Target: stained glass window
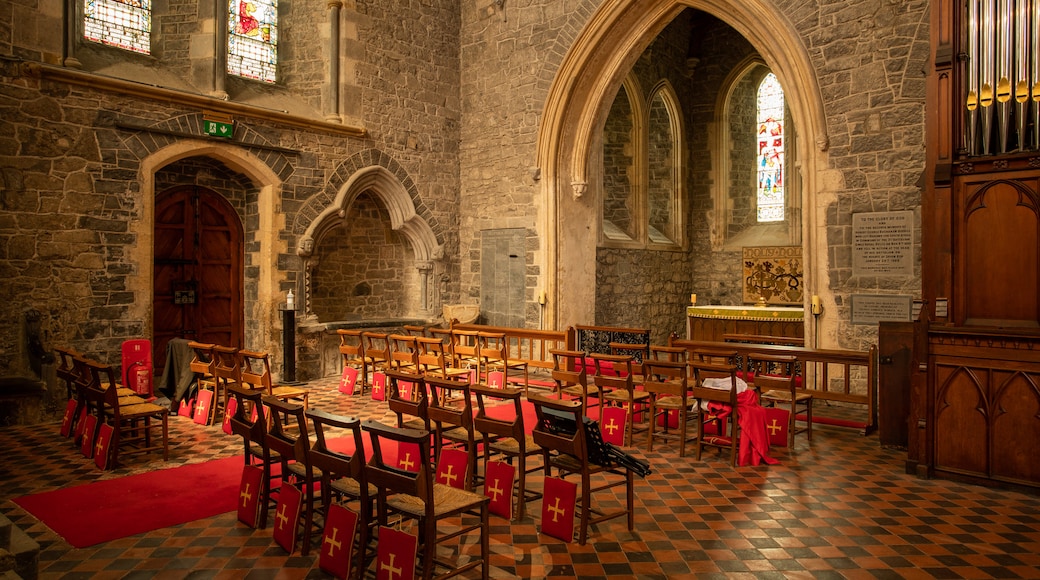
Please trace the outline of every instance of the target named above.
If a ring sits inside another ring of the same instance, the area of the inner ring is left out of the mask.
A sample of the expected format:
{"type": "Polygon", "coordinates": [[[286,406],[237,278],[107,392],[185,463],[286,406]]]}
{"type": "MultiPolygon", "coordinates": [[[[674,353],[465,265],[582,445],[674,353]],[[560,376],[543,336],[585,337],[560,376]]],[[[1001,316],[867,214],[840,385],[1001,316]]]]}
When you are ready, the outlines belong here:
{"type": "Polygon", "coordinates": [[[228,73],[271,83],[276,81],[277,49],[277,0],[229,0],[228,73]]]}
{"type": "Polygon", "coordinates": [[[150,53],[151,7],[151,0],[84,0],[84,37],[88,40],[146,54],[150,53]]]}
{"type": "Polygon", "coordinates": [[[783,221],[785,205],[783,172],[784,168],[784,97],[782,88],[774,74],[768,73],[759,85],[757,95],[757,222],[783,221]]]}

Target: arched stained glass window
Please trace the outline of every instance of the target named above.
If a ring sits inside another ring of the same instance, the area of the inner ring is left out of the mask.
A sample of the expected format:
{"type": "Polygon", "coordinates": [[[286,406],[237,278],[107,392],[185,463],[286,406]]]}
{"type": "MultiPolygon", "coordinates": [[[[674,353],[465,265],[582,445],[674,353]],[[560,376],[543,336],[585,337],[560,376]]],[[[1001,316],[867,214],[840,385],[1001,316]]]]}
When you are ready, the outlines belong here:
{"type": "Polygon", "coordinates": [[[84,36],[87,40],[146,54],[150,54],[151,10],[151,0],[84,0],[84,36]]]}
{"type": "Polygon", "coordinates": [[[271,83],[276,81],[277,49],[277,0],[229,0],[228,72],[235,75],[271,83]]]}
{"type": "Polygon", "coordinates": [[[784,185],[784,94],[776,76],[769,72],[759,84],[757,95],[757,222],[783,221],[785,208],[784,185]]]}

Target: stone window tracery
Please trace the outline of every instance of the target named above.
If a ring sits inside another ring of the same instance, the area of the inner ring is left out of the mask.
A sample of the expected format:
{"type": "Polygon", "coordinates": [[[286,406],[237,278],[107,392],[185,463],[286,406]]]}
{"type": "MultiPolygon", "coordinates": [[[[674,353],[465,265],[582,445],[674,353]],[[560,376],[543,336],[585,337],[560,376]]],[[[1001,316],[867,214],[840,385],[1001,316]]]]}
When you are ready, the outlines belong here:
{"type": "Polygon", "coordinates": [[[238,76],[270,83],[276,82],[278,30],[278,0],[229,0],[228,9],[228,73],[238,76]]]}
{"type": "Polygon", "coordinates": [[[604,127],[603,146],[603,201],[601,209],[602,241],[604,246],[676,248],[682,245],[682,143],[681,112],[676,95],[666,80],[654,87],[645,101],[634,77],[630,75],[620,87],[611,107],[604,127]]]}
{"type": "Polygon", "coordinates": [[[87,40],[144,54],[150,54],[151,14],[151,0],[84,0],[84,36],[87,40]]]}

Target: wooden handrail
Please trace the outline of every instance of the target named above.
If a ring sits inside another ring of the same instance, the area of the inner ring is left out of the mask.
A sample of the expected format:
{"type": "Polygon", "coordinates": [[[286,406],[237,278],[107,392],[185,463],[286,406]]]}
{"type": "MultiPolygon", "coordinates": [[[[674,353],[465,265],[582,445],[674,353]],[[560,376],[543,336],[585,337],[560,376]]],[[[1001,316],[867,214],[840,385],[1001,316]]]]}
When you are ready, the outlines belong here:
{"type": "MultiPolygon", "coordinates": [[[[817,399],[866,405],[867,417],[866,422],[854,424],[865,434],[871,433],[877,427],[877,347],[873,345],[865,351],[818,349],[801,346],[702,341],[683,339],[672,336],[669,341],[669,345],[685,348],[692,353],[700,349],[737,351],[742,363],[742,370],[746,370],[748,358],[754,360],[755,355],[794,356],[803,367],[803,388],[817,399]],[[865,393],[853,393],[852,371],[858,367],[864,368],[867,388],[865,393]],[[841,366],[842,386],[841,390],[830,388],[832,364],[841,366]],[[819,380],[812,383],[804,379],[804,368],[812,364],[819,380]]],[[[818,413],[813,413],[819,418],[824,418],[818,413]]]]}
{"type": "Polygon", "coordinates": [[[509,361],[525,361],[530,367],[548,370],[553,369],[553,358],[549,350],[573,350],[573,330],[569,328],[561,331],[492,326],[476,324],[453,324],[451,329],[504,334],[506,339],[509,361]]]}

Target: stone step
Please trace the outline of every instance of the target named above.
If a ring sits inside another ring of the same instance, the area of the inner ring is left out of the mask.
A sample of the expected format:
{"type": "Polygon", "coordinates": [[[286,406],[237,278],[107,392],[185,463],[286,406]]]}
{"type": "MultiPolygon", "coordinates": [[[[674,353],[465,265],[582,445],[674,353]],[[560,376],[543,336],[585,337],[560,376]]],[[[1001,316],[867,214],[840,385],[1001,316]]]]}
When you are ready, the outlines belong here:
{"type": "Polygon", "coordinates": [[[10,578],[20,578],[26,580],[34,580],[38,577],[40,548],[38,543],[22,530],[16,526],[5,516],[0,513],[0,580],[6,580],[10,578]]]}

